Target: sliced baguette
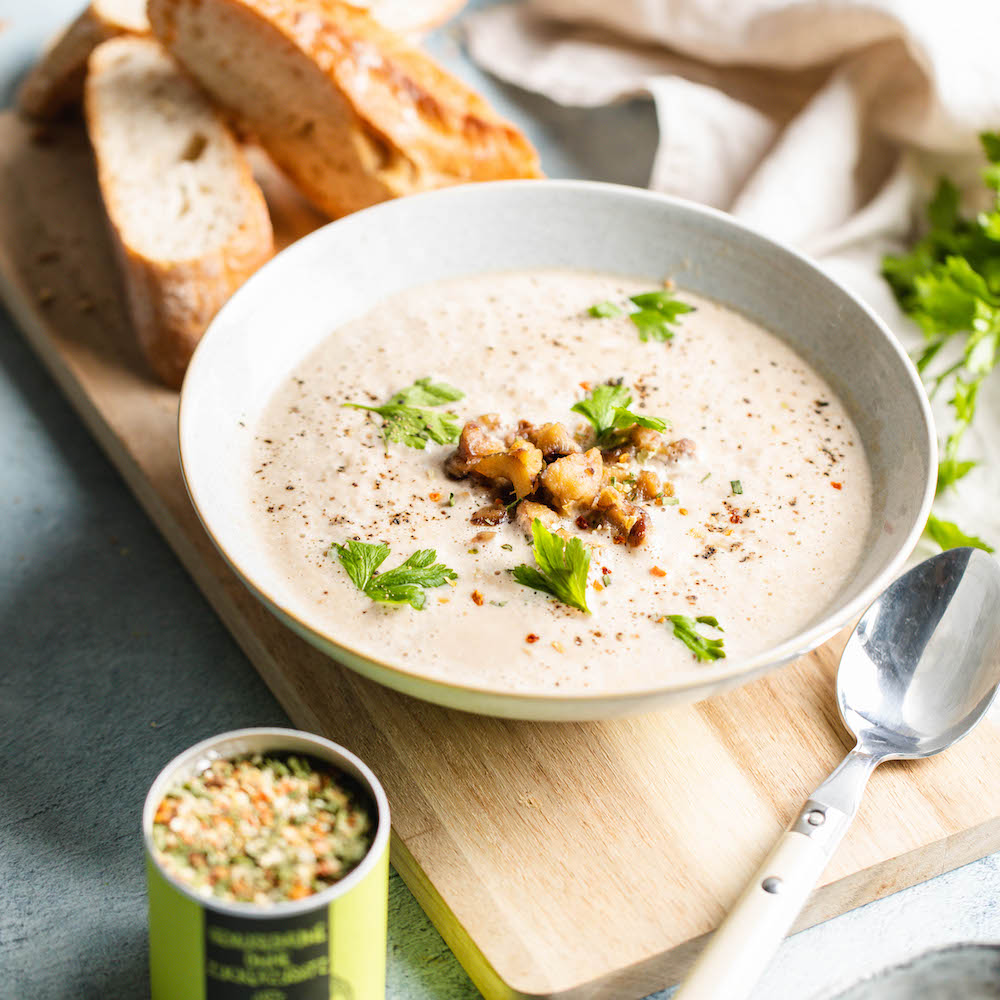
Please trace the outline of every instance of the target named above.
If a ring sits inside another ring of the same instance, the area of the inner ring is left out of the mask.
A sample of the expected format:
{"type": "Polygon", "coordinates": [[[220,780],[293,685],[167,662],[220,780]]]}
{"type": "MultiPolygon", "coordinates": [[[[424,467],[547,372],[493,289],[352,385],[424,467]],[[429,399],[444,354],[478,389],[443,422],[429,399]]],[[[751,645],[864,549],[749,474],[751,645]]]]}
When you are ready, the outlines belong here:
{"type": "Polygon", "coordinates": [[[148,13],[154,32],[178,60],[247,131],[255,135],[280,167],[323,212],[336,217],[396,196],[468,181],[541,176],[537,155],[525,137],[461,82],[444,71],[425,52],[381,26],[357,7],[333,0],[149,0],[148,13]]]}
{"type": "Polygon", "coordinates": [[[99,185],[120,260],[128,306],[142,348],[154,372],[167,386],[179,387],[192,352],[211,319],[233,292],[273,254],[272,230],[263,195],[253,179],[244,152],[206,98],[153,38],[124,37],[101,43],[90,57],[84,97],[85,118],[96,161],[99,185]]]}
{"type": "MultiPolygon", "coordinates": [[[[87,61],[94,48],[102,42],[123,34],[149,35],[150,28],[146,13],[146,0],[93,0],[90,4],[56,39],[25,77],[18,94],[18,106],[28,115],[39,118],[50,118],[81,99],[87,61]]],[[[370,0],[369,4],[358,0],[357,4],[387,28],[417,39],[425,32],[446,20],[464,6],[465,0],[370,0]]]]}
{"type": "Polygon", "coordinates": [[[26,114],[40,118],[51,118],[71,104],[80,102],[87,62],[92,51],[102,42],[123,34],[149,34],[149,25],[145,11],[145,0],[93,0],[90,4],[56,39],[25,77],[18,92],[18,105],[26,114]]]}

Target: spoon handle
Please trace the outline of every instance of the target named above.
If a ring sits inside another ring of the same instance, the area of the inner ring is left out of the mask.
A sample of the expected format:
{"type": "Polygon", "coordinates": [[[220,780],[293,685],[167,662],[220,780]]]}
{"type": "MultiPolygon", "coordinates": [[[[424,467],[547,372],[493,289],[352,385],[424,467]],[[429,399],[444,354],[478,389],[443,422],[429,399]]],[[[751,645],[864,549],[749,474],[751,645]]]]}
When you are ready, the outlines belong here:
{"type": "Polygon", "coordinates": [[[749,995],[797,917],[853,819],[867,780],[877,760],[855,749],[812,796],[766,858],[721,926],[717,929],[672,1000],[745,1000],[749,995]]]}

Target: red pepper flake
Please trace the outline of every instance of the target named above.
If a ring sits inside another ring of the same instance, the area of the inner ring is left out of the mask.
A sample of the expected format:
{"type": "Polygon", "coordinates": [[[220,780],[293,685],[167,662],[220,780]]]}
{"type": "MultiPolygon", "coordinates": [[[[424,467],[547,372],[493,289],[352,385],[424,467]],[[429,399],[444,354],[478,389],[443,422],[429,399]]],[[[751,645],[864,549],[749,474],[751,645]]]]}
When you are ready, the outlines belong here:
{"type": "Polygon", "coordinates": [[[730,523],[734,524],[738,524],[742,522],[741,516],[737,512],[732,512],[729,519],[730,523]]]}
{"type": "Polygon", "coordinates": [[[436,491],[429,494],[429,500],[436,502],[441,500],[442,496],[443,495],[439,492],[436,491]]]}
{"type": "Polygon", "coordinates": [[[666,576],[667,572],[661,568],[657,566],[653,566],[650,570],[650,574],[656,577],[662,578],[666,576]]]}
{"type": "Polygon", "coordinates": [[[611,574],[611,570],[607,567],[606,566],[602,566],[602,574],[605,575],[609,575],[611,574]]]}
{"type": "Polygon", "coordinates": [[[533,633],[529,633],[526,637],[525,641],[530,644],[537,642],[540,638],[537,634],[533,633]]]}
{"type": "Polygon", "coordinates": [[[838,482],[831,481],[831,486],[835,489],[842,490],[843,486],[842,483],[838,482]]]}
{"type": "Polygon", "coordinates": [[[613,541],[614,544],[619,545],[624,544],[627,540],[625,535],[618,534],[614,536],[613,541]]]}
{"type": "Polygon", "coordinates": [[[474,590],[471,594],[472,602],[478,606],[482,606],[484,602],[483,594],[478,590],[474,590]]]}
{"type": "Polygon", "coordinates": [[[581,516],[577,517],[575,523],[578,528],[582,530],[589,530],[591,526],[587,518],[582,514],[581,516]]]}

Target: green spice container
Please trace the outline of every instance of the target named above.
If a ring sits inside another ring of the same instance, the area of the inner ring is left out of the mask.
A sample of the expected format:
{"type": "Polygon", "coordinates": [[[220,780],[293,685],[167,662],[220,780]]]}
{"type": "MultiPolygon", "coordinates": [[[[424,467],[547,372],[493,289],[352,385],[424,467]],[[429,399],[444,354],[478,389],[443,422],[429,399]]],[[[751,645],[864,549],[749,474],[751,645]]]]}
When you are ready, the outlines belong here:
{"type": "Polygon", "coordinates": [[[149,898],[150,969],[152,1000],[384,1000],[385,980],[389,827],[389,809],[384,790],[368,767],[354,755],[326,739],[295,730],[262,728],[232,731],[198,744],[171,761],[154,781],[146,800],[143,815],[149,898]],[[201,895],[163,871],[154,853],[153,828],[157,808],[175,782],[202,771],[212,760],[244,757],[253,754],[297,754],[307,756],[353,780],[370,805],[375,835],[364,859],[342,880],[305,898],[266,905],[229,902],[201,895]]]}

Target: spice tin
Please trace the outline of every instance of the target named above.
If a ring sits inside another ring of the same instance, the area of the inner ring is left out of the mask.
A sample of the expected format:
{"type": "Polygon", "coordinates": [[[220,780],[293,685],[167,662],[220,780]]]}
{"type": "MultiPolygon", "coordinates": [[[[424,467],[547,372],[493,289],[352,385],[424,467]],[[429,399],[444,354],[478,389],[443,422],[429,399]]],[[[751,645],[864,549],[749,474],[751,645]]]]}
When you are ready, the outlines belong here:
{"type": "Polygon", "coordinates": [[[295,730],[272,728],[236,730],[199,743],[170,762],[154,781],[146,799],[143,816],[149,899],[150,972],[152,1000],[384,1000],[386,955],[389,811],[385,792],[369,768],[353,754],[326,739],[295,730]],[[155,810],[174,781],[201,770],[214,759],[270,752],[306,754],[354,778],[370,800],[376,828],[372,844],[363,861],[339,882],[307,898],[264,906],[204,898],[165,873],[154,857],[152,835],[155,810]]]}

